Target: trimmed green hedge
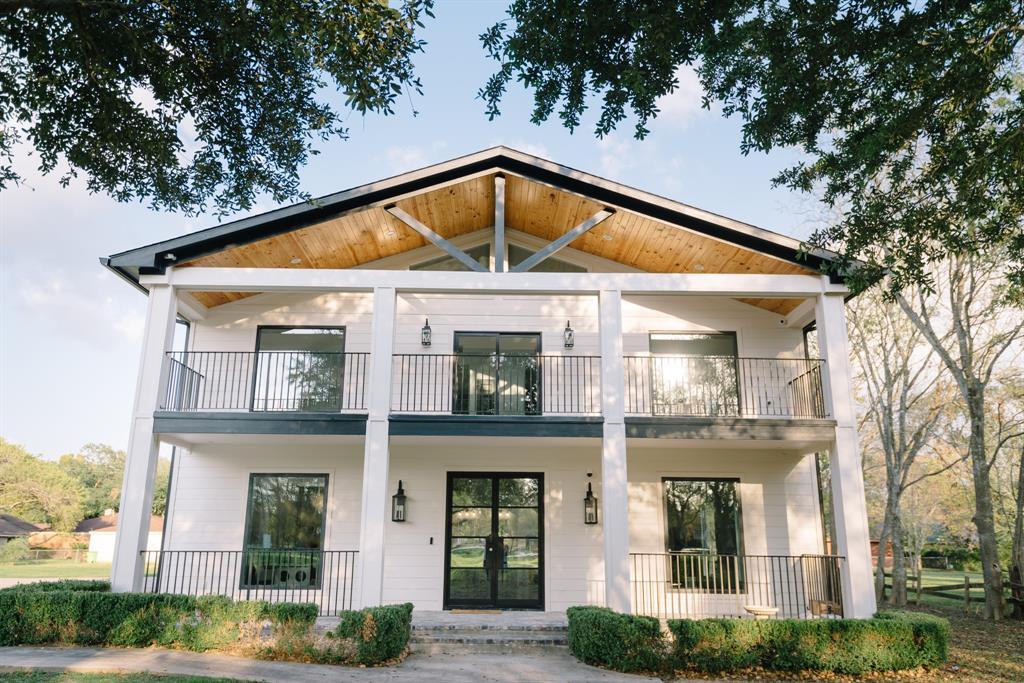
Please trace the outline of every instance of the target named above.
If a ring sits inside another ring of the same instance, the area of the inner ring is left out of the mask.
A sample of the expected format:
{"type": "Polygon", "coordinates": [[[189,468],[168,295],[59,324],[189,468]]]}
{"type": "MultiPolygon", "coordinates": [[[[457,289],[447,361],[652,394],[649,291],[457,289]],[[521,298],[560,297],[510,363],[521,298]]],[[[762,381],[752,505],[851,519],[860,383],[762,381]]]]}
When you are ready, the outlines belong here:
{"type": "Polygon", "coordinates": [[[664,664],[666,644],[658,620],[654,618],[621,614],[604,607],[578,606],[567,609],[568,627],[568,643],[570,651],[583,662],[625,672],[636,671],[657,671],[664,664]]]}
{"type": "Polygon", "coordinates": [[[668,626],[674,636],[673,663],[681,668],[715,673],[757,666],[768,670],[791,671],[813,670],[849,674],[940,666],[946,661],[949,631],[948,621],[931,615],[905,612],[887,612],[870,619],[766,620],[729,619],[669,620],[668,626]]]}
{"type": "Polygon", "coordinates": [[[175,595],[103,592],[102,581],[80,585],[69,582],[49,582],[0,591],[0,646],[51,644],[132,647],[158,646],[199,652],[219,650],[263,658],[329,663],[379,664],[400,657],[406,650],[411,632],[412,604],[387,606],[343,613],[338,629],[328,637],[317,635],[313,629],[319,611],[315,604],[251,602],[235,602],[223,596],[192,597],[175,595]]]}
{"type": "Polygon", "coordinates": [[[404,604],[367,608],[361,610],[343,612],[338,626],[334,632],[335,637],[353,642],[355,646],[354,661],[360,664],[373,665],[397,658],[405,652],[411,635],[411,621],[413,606],[410,602],[404,604]]]}
{"type": "Polygon", "coordinates": [[[310,630],[317,616],[316,605],[282,603],[236,602],[221,596],[195,597],[161,594],[109,593],[91,590],[16,590],[0,592],[0,646],[50,643],[72,645],[109,645],[125,647],[145,647],[153,644],[197,651],[223,648],[239,640],[246,625],[268,620],[275,627],[310,630]]]}
{"type": "Polygon", "coordinates": [[[0,594],[14,592],[39,592],[64,590],[98,592],[110,592],[110,582],[103,580],[73,579],[63,579],[65,580],[20,583],[0,590],[0,594]]]}

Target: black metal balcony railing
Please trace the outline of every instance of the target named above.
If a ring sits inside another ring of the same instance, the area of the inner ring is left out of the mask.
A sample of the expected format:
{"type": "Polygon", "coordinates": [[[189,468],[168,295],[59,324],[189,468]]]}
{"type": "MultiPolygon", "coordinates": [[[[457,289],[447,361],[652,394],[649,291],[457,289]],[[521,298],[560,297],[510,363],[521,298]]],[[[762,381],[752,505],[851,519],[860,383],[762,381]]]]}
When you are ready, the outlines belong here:
{"type": "MultiPolygon", "coordinates": [[[[599,415],[601,410],[601,364],[598,356],[507,354],[400,354],[393,356],[392,412],[469,415],[599,415]]],[[[257,411],[340,412],[365,410],[369,354],[283,351],[239,352],[168,352],[168,382],[161,409],[173,411],[257,411]]],[[[827,418],[823,392],[821,360],[692,356],[631,356],[624,358],[626,415],[774,418],[827,418]]]]}
{"type": "Polygon", "coordinates": [[[595,415],[600,413],[600,358],[591,356],[492,354],[399,354],[394,356],[394,383],[391,406],[394,413],[439,413],[469,415],[543,415],[560,414],[595,415]]]}
{"type": "Polygon", "coordinates": [[[187,351],[168,353],[169,367],[167,386],[162,409],[173,411],[229,410],[339,412],[365,410],[365,386],[369,354],[284,351],[232,352],[187,351]]]}
{"type": "Polygon", "coordinates": [[[778,359],[719,356],[631,356],[624,359],[625,373],[626,413],[630,415],[816,418],[826,418],[821,376],[823,360],[815,359],[778,359]]]}
{"type": "Polygon", "coordinates": [[[188,550],[158,551],[141,551],[145,567],[143,592],[180,594],[193,596],[222,595],[237,600],[258,600],[272,602],[301,602],[318,604],[321,616],[330,616],[352,608],[355,570],[357,551],[284,550],[260,548],[238,551],[188,550]]]}
{"type": "Polygon", "coordinates": [[[631,553],[633,613],[664,618],[698,618],[728,616],[756,616],[783,618],[826,618],[843,616],[843,600],[840,575],[844,557],[828,555],[781,556],[777,555],[730,555],[671,553],[631,553]]]}

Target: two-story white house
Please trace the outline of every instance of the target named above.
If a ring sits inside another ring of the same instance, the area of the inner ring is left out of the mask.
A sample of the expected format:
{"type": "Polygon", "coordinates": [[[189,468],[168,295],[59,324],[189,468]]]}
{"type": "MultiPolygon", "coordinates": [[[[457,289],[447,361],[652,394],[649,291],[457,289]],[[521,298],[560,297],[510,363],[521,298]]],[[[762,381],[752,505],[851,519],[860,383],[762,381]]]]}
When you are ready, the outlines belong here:
{"type": "Polygon", "coordinates": [[[820,274],[832,255],[818,250],[802,255],[798,241],[500,146],[311,201],[110,256],[102,263],[149,296],[113,572],[114,590],[155,590],[318,602],[324,615],[353,606],[410,601],[420,609],[511,608],[559,611],[576,604],[604,604],[621,611],[666,616],[741,615],[762,611],[781,616],[870,616],[874,607],[865,504],[851,393],[842,278],[820,274]],[[175,446],[163,549],[145,552],[155,465],[161,443],[175,446]],[[832,514],[825,514],[817,454],[828,453],[832,514]],[[176,319],[189,323],[185,347],[172,349],[176,319]],[[815,330],[818,353],[808,351],[807,331],[815,330]]]}

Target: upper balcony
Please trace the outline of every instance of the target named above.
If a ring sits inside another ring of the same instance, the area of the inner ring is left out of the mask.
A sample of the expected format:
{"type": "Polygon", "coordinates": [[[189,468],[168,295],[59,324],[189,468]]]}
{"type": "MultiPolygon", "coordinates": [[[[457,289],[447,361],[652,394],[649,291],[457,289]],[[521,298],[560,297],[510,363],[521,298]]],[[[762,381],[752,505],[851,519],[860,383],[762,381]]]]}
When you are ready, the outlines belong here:
{"type": "MultiPolygon", "coordinates": [[[[598,425],[601,417],[601,357],[594,355],[512,353],[394,354],[389,408],[393,419],[423,423],[453,421],[465,424],[496,422],[585,421],[598,425]]],[[[218,419],[243,414],[249,422],[295,416],[361,419],[366,409],[370,354],[284,351],[236,352],[168,352],[168,380],[160,411],[194,415],[218,412],[218,419]]],[[[813,359],[751,358],[728,356],[690,356],[640,355],[624,357],[625,412],[628,420],[647,423],[690,422],[727,424],[811,420],[828,418],[822,384],[822,360],[813,359]]]]}

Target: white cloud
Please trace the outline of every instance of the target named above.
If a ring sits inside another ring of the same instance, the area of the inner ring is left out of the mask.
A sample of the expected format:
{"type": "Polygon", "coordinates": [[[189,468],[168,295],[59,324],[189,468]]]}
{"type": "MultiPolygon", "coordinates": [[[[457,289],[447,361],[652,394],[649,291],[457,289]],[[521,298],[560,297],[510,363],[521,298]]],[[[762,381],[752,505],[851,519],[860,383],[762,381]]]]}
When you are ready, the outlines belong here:
{"type": "Polygon", "coordinates": [[[106,288],[105,273],[98,273],[91,278],[79,278],[73,283],[62,274],[43,276],[32,279],[32,275],[20,277],[16,290],[16,304],[32,319],[49,327],[66,338],[78,339],[98,348],[104,348],[113,341],[134,344],[141,340],[144,324],[144,315],[138,310],[127,309],[112,297],[101,292],[106,288]]]}
{"type": "Polygon", "coordinates": [[[626,172],[636,167],[641,150],[640,146],[634,141],[622,138],[615,134],[610,134],[597,141],[597,147],[600,151],[599,162],[602,177],[629,183],[626,172]]]}
{"type": "Polygon", "coordinates": [[[681,65],[676,72],[677,88],[672,92],[657,99],[657,105],[660,111],[656,121],[679,128],[684,128],[709,111],[702,108],[704,92],[695,69],[691,66],[681,65]]]}
{"type": "Polygon", "coordinates": [[[396,145],[386,148],[384,156],[390,173],[403,173],[421,168],[441,160],[439,156],[447,146],[445,142],[437,141],[430,145],[396,145]]]}

